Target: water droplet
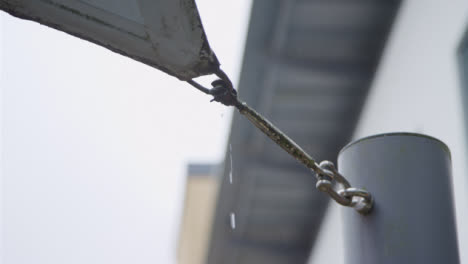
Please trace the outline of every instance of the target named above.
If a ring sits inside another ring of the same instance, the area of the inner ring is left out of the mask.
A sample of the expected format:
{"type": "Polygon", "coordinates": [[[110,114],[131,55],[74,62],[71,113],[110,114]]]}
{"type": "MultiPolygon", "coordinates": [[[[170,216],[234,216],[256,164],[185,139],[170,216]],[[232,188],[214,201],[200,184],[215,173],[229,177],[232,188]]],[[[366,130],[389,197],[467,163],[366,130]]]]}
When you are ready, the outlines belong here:
{"type": "Polygon", "coordinates": [[[235,215],[232,211],[230,214],[230,219],[231,229],[233,229],[233,231],[236,227],[236,222],[235,215]]]}
{"type": "Polygon", "coordinates": [[[232,148],[231,144],[229,144],[229,148],[230,164],[229,180],[230,185],[231,183],[232,185],[233,179],[232,173],[233,169],[232,153],[232,148]]]}

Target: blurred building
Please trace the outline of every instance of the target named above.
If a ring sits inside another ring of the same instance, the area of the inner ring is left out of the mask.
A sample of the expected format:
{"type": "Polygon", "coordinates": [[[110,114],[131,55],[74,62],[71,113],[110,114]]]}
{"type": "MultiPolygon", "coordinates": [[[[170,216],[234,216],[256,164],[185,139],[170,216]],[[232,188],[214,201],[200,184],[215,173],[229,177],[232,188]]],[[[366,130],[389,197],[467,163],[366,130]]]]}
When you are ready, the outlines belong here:
{"type": "MultiPolygon", "coordinates": [[[[374,134],[399,131],[424,133],[441,139],[451,148],[460,252],[462,262],[468,261],[468,227],[465,220],[468,216],[466,149],[467,135],[464,131],[468,110],[468,2],[461,0],[354,0],[253,0],[250,23],[240,80],[238,85],[240,98],[263,114],[318,160],[335,160],[339,151],[348,141],[374,134]]],[[[343,263],[343,223],[339,216],[339,207],[326,196],[315,189],[315,179],[311,173],[267,138],[243,117],[235,112],[230,138],[234,163],[216,175],[209,166],[190,166],[187,180],[185,204],[178,249],[179,263],[238,264],[343,263]],[[230,212],[236,213],[236,229],[230,228],[229,219],[230,212]],[[228,175],[232,172],[234,180],[231,184],[228,175]]],[[[68,207],[42,194],[34,182],[17,176],[27,169],[20,165],[4,169],[16,183],[9,200],[21,202],[25,194],[45,197],[44,202],[56,204],[58,211],[68,207]],[[30,183],[26,189],[24,182],[30,183]]],[[[16,129],[7,131],[4,149],[19,161],[22,156],[16,154],[28,150],[27,145],[34,143],[43,148],[38,142],[15,132],[28,127],[5,114],[4,119],[16,129]],[[18,151],[15,144],[24,148],[18,151]]],[[[11,206],[5,209],[9,217],[6,225],[24,217],[24,212],[37,212],[26,207],[11,206]]],[[[29,233],[42,231],[40,238],[50,236],[49,229],[36,226],[22,225],[28,229],[16,228],[16,232],[26,238],[29,233]]],[[[25,172],[34,176],[38,167],[50,172],[58,171],[56,162],[46,161],[25,172]]],[[[120,161],[128,161],[128,153],[146,153],[142,151],[123,151],[118,159],[105,161],[111,169],[120,161]]],[[[57,220],[57,224],[44,221],[46,227],[75,222],[74,212],[68,211],[67,218],[57,220]]],[[[31,108],[29,100],[20,101],[24,96],[13,97],[24,104],[4,99],[8,104],[16,103],[17,110],[31,108]]],[[[107,157],[115,144],[109,140],[99,153],[107,157]]],[[[61,234],[56,243],[61,245],[68,228],[53,234],[61,234]]],[[[59,141],[53,147],[64,153],[70,152],[59,141]]],[[[15,238],[12,248],[21,248],[24,242],[15,238]]],[[[15,258],[22,259],[22,252],[10,250],[15,258]]],[[[68,166],[60,164],[64,173],[68,173],[68,166]]],[[[135,163],[151,158],[135,158],[135,163]]],[[[90,140],[89,148],[94,149],[94,141],[90,140]]],[[[101,243],[113,243],[114,237],[101,243]]],[[[40,151],[32,155],[44,157],[40,151]]],[[[132,211],[132,203],[124,211],[132,211]]],[[[143,229],[142,234],[154,234],[143,229]]],[[[89,244],[88,236],[81,240],[89,244]]],[[[76,190],[79,182],[69,189],[76,190]]],[[[80,161],[86,154],[75,158],[80,161]]],[[[95,205],[97,198],[88,203],[95,205]]],[[[64,197],[57,190],[57,197],[64,197]]],[[[40,121],[39,116],[30,115],[40,121]]],[[[36,249],[36,255],[43,253],[36,249]]]]}
{"type": "MultiPolygon", "coordinates": [[[[318,160],[335,160],[339,150],[351,139],[373,79],[400,2],[392,0],[378,1],[301,1],[255,0],[252,7],[250,24],[239,85],[240,97],[264,115],[318,160]]],[[[224,172],[207,263],[211,264],[224,263],[267,263],[271,264],[294,263],[306,263],[319,233],[329,198],[315,189],[315,179],[311,173],[248,122],[245,118],[235,113],[230,138],[236,180],[233,187],[226,182],[228,171],[224,172]],[[226,225],[226,217],[233,208],[236,213],[238,229],[232,233],[226,225]]]]}
{"type": "MultiPolygon", "coordinates": [[[[254,0],[239,86],[239,97],[263,114],[318,160],[330,160],[335,162],[340,149],[351,140],[375,134],[399,131],[424,133],[439,138],[451,147],[460,252],[462,262],[468,260],[468,252],[462,249],[468,247],[468,226],[464,220],[468,215],[466,168],[466,136],[463,131],[467,119],[461,108],[467,105],[468,44],[466,34],[468,27],[468,1],[411,0],[351,1],[346,0],[322,1],[308,1],[254,0]]],[[[220,188],[207,263],[243,264],[258,263],[278,264],[287,263],[343,263],[343,224],[336,203],[327,203],[330,199],[315,189],[315,180],[312,174],[278,147],[240,115],[235,113],[230,138],[233,150],[235,178],[234,187],[227,183],[228,170],[224,172],[220,188]],[[237,229],[232,233],[226,220],[233,207],[237,215],[237,229]]]]}
{"type": "Polygon", "coordinates": [[[217,175],[219,174],[219,166],[211,164],[189,164],[188,169],[185,190],[185,198],[183,208],[183,214],[180,229],[177,253],[178,264],[200,264],[204,263],[209,243],[217,193],[219,184],[217,175]]]}

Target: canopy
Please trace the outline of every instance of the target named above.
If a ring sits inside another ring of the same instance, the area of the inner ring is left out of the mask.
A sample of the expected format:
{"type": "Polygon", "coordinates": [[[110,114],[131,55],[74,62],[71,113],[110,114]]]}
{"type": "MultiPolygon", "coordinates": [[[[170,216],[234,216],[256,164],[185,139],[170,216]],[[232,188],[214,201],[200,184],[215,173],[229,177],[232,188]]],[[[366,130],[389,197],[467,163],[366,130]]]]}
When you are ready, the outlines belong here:
{"type": "Polygon", "coordinates": [[[219,62],[209,46],[194,0],[52,0],[0,0],[0,9],[5,11],[16,17],[35,21],[97,44],[119,53],[159,69],[182,80],[188,80],[203,75],[212,73],[219,68],[219,62]]]}

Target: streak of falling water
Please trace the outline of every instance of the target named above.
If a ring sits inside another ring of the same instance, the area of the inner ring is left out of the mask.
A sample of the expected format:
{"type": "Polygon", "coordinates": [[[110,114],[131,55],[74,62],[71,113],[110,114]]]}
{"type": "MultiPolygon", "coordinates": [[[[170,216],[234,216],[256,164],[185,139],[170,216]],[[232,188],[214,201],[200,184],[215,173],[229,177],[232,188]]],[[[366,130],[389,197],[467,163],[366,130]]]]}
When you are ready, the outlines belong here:
{"type": "Polygon", "coordinates": [[[231,144],[229,144],[229,148],[230,164],[229,180],[230,185],[231,183],[232,185],[233,180],[232,173],[233,168],[232,153],[232,148],[231,144]]]}
{"type": "Polygon", "coordinates": [[[231,229],[235,230],[234,229],[236,228],[236,224],[235,215],[232,211],[230,214],[230,219],[231,229]]]}
{"type": "MultiPolygon", "coordinates": [[[[231,185],[233,181],[233,177],[232,173],[233,169],[232,152],[232,146],[233,145],[229,144],[229,149],[230,165],[229,178],[229,182],[231,185]]],[[[233,212],[231,212],[230,215],[230,222],[231,228],[233,231],[236,227],[235,213],[233,212]]]]}

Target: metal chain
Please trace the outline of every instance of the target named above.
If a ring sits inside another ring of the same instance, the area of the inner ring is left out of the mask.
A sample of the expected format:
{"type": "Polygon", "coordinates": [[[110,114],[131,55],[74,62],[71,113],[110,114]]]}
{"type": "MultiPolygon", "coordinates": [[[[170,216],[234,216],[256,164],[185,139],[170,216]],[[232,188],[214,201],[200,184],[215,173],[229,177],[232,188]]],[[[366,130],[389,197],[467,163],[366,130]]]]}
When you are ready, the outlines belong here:
{"type": "Polygon", "coordinates": [[[316,188],[321,191],[326,193],[338,203],[344,206],[351,207],[353,208],[362,214],[368,214],[371,210],[373,206],[373,198],[369,192],[363,189],[353,188],[343,175],[340,174],[332,162],[328,161],[322,161],[319,165],[319,170],[315,171],[317,179],[316,188]],[[341,185],[343,188],[336,191],[333,186],[333,181],[341,185]]]}
{"type": "Polygon", "coordinates": [[[213,88],[209,89],[192,80],[187,81],[193,86],[199,90],[214,97],[212,101],[216,101],[228,106],[233,106],[237,108],[242,115],[243,115],[272,140],[297,160],[316,173],[318,182],[317,181],[316,188],[327,194],[338,203],[344,206],[352,207],[362,214],[368,214],[373,207],[373,199],[370,193],[365,190],[351,187],[350,183],[337,171],[333,163],[329,161],[323,161],[318,165],[315,160],[290,138],[276,127],[268,120],[246,104],[238,99],[237,93],[227,75],[219,68],[215,73],[221,79],[215,80],[212,84],[213,88]],[[333,180],[344,187],[336,191],[333,186],[333,180]]]}

